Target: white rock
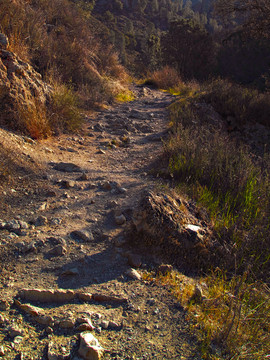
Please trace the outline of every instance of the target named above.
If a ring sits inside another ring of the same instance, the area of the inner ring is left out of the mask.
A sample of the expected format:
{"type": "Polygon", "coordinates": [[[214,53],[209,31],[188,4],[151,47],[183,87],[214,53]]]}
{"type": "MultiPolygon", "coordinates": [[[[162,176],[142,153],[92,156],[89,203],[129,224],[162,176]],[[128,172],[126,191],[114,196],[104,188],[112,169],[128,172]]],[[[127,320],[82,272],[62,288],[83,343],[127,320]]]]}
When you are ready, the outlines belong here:
{"type": "Polygon", "coordinates": [[[103,348],[100,345],[97,339],[89,332],[84,332],[80,334],[80,345],[78,353],[85,360],[100,360],[103,352],[103,348]]]}
{"type": "Polygon", "coordinates": [[[135,280],[141,280],[141,274],[140,276],[139,272],[132,268],[131,268],[127,270],[126,274],[130,277],[135,280]]]}

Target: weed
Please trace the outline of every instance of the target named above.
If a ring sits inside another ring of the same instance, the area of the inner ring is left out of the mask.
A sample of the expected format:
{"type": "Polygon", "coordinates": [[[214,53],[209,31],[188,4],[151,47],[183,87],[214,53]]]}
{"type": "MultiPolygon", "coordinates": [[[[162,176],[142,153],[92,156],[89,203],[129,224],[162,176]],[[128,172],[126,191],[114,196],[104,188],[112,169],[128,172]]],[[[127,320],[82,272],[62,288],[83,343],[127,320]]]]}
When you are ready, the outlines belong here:
{"type": "Polygon", "coordinates": [[[120,102],[130,102],[135,100],[135,97],[133,92],[131,91],[124,91],[126,92],[121,92],[116,95],[116,100],[120,102]]]}
{"type": "Polygon", "coordinates": [[[80,128],[83,119],[78,106],[78,98],[76,94],[72,90],[72,89],[62,84],[63,85],[56,85],[55,90],[52,95],[49,114],[49,120],[52,128],[56,131],[62,131],[71,132],[76,130],[80,128]]]}

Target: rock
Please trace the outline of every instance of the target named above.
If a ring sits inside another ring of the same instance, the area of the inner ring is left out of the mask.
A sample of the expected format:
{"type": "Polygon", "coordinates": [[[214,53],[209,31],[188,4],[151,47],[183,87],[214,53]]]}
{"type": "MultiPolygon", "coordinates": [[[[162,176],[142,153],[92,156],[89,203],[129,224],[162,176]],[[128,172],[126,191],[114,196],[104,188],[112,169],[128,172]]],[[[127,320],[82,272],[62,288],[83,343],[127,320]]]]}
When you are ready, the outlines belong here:
{"type": "Polygon", "coordinates": [[[80,345],[78,353],[85,360],[100,360],[104,349],[101,347],[97,339],[89,332],[84,332],[80,334],[80,345]]]}
{"type": "Polygon", "coordinates": [[[63,188],[67,189],[74,188],[76,184],[75,181],[69,180],[62,180],[60,184],[63,188]]]}
{"type": "Polygon", "coordinates": [[[8,333],[11,338],[15,338],[17,336],[22,336],[24,335],[24,331],[18,327],[16,326],[9,326],[7,329],[8,333]]]}
{"type": "Polygon", "coordinates": [[[76,321],[81,325],[79,326],[78,326],[77,330],[82,331],[87,331],[85,330],[93,331],[95,328],[92,323],[90,319],[86,317],[78,317],[76,321]]]}
{"type": "Polygon", "coordinates": [[[70,234],[72,238],[73,238],[77,240],[83,240],[81,241],[89,242],[94,241],[94,237],[91,231],[89,230],[75,230],[70,234]]]}
{"type": "Polygon", "coordinates": [[[26,313],[31,315],[36,316],[43,314],[43,309],[39,308],[29,304],[22,304],[21,302],[16,299],[14,300],[14,304],[26,313]]]}
{"type": "Polygon", "coordinates": [[[72,318],[66,318],[68,319],[64,319],[60,321],[59,326],[61,328],[66,329],[70,329],[74,327],[75,325],[75,320],[72,318]]]}
{"type": "Polygon", "coordinates": [[[37,210],[39,211],[43,211],[49,208],[49,204],[47,202],[43,202],[38,208],[37,210]]]}
{"type": "Polygon", "coordinates": [[[99,325],[102,327],[100,328],[107,329],[108,329],[109,325],[109,321],[103,320],[102,320],[99,325]]]}
{"type": "Polygon", "coordinates": [[[141,256],[134,254],[128,254],[128,262],[131,267],[139,268],[140,267],[142,263],[141,256]]]}
{"type": "Polygon", "coordinates": [[[191,300],[193,300],[197,303],[201,303],[203,299],[202,288],[197,284],[196,283],[193,294],[192,295],[191,300]]]}
{"type": "Polygon", "coordinates": [[[7,311],[10,307],[11,306],[10,301],[9,301],[6,299],[0,298],[0,311],[7,311]]]}
{"type": "Polygon", "coordinates": [[[86,173],[84,173],[76,180],[81,181],[87,181],[88,179],[88,177],[86,173]]]}
{"type": "Polygon", "coordinates": [[[65,246],[62,245],[58,245],[56,246],[47,253],[50,256],[62,256],[66,254],[67,250],[65,246]]]}
{"type": "Polygon", "coordinates": [[[0,355],[1,357],[5,355],[5,350],[4,346],[0,346],[0,355]]]}
{"type": "Polygon", "coordinates": [[[193,207],[175,195],[145,191],[137,208],[133,211],[132,220],[140,239],[144,239],[145,245],[149,245],[162,252],[162,256],[169,258],[172,263],[179,264],[183,262],[194,269],[196,267],[201,269],[208,266],[210,258],[218,260],[215,249],[216,243],[212,234],[211,228],[201,227],[198,217],[198,210],[194,205],[193,207]],[[204,242],[204,237],[208,239],[204,242]],[[204,232],[205,236],[200,234],[204,232]]]}
{"type": "Polygon", "coordinates": [[[100,187],[105,190],[111,190],[112,188],[112,184],[108,181],[104,181],[106,182],[100,183],[100,187]]]}
{"type": "Polygon", "coordinates": [[[41,314],[39,315],[34,317],[34,320],[38,323],[42,325],[51,326],[53,326],[54,322],[54,318],[52,316],[43,314],[41,314]]]}
{"type": "Polygon", "coordinates": [[[114,242],[114,245],[117,247],[121,247],[126,244],[126,239],[122,236],[120,236],[116,238],[114,242]]]}
{"type": "Polygon", "coordinates": [[[17,336],[13,339],[13,343],[15,344],[19,344],[23,341],[23,337],[21,336],[17,336]]]}
{"type": "Polygon", "coordinates": [[[7,49],[8,45],[9,47],[9,42],[7,36],[2,33],[0,33],[0,49],[7,49]]]}
{"type": "Polygon", "coordinates": [[[94,326],[87,323],[83,323],[81,324],[75,329],[79,332],[89,331],[93,331],[95,329],[94,326]]]}
{"type": "Polygon", "coordinates": [[[53,334],[53,328],[52,328],[48,326],[45,330],[47,334],[50,334],[48,335],[53,334]]]}
{"type": "Polygon", "coordinates": [[[94,301],[101,302],[111,302],[119,304],[128,302],[127,301],[127,298],[111,296],[110,295],[94,294],[93,294],[92,296],[94,301]]]}
{"type": "Polygon", "coordinates": [[[160,273],[164,275],[169,272],[171,272],[173,268],[172,265],[167,264],[163,264],[159,266],[157,270],[158,273],[160,273]]]}
{"type": "Polygon", "coordinates": [[[60,245],[67,246],[66,240],[64,238],[60,237],[51,237],[47,238],[47,240],[50,244],[55,245],[60,245]]]}
{"type": "Polygon", "coordinates": [[[0,326],[4,324],[6,321],[6,320],[2,314],[0,314],[0,326]]]}
{"type": "Polygon", "coordinates": [[[109,328],[114,329],[119,329],[120,327],[120,325],[113,321],[109,321],[109,328]]]}
{"type": "Polygon", "coordinates": [[[58,163],[52,163],[54,169],[58,171],[65,172],[82,172],[82,171],[81,167],[73,163],[67,163],[62,162],[58,163]]]}
{"type": "Polygon", "coordinates": [[[99,149],[97,152],[97,154],[106,154],[106,153],[103,149],[99,149]]]}
{"type": "Polygon", "coordinates": [[[120,215],[115,215],[115,221],[117,225],[122,225],[126,223],[126,219],[124,215],[122,214],[120,215]]]}
{"type": "Polygon", "coordinates": [[[35,226],[43,226],[47,224],[48,222],[48,221],[47,217],[43,216],[39,216],[36,220],[35,222],[35,226]]]}
{"type": "Polygon", "coordinates": [[[31,289],[23,289],[18,292],[18,296],[23,299],[30,301],[37,301],[46,303],[51,302],[53,302],[60,303],[73,301],[76,297],[76,293],[72,290],[66,290],[62,289],[56,290],[31,289]]]}
{"type": "Polygon", "coordinates": [[[141,276],[135,269],[131,268],[127,270],[126,273],[128,276],[135,280],[141,280],[141,276]]]}
{"type": "Polygon", "coordinates": [[[81,301],[88,302],[93,300],[93,295],[89,293],[80,293],[79,292],[78,297],[81,301]]]}

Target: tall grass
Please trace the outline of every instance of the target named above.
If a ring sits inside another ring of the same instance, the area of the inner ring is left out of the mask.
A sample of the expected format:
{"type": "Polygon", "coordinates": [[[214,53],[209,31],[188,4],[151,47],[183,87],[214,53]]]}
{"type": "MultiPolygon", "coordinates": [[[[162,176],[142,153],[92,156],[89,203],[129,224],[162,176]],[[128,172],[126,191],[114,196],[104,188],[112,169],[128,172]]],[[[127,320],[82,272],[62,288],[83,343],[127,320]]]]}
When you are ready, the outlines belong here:
{"type": "MultiPolygon", "coordinates": [[[[182,91],[178,100],[170,106],[172,134],[165,146],[169,170],[173,177],[175,186],[186,192],[210,213],[214,226],[216,235],[230,254],[231,261],[221,255],[219,261],[219,270],[201,279],[207,285],[204,289],[206,299],[199,303],[193,300],[185,305],[194,319],[202,341],[202,358],[207,359],[263,359],[270,354],[269,342],[270,318],[269,284],[270,264],[270,240],[269,236],[270,220],[270,157],[266,152],[262,158],[253,156],[246,145],[232,138],[219,127],[204,121],[195,103],[208,100],[222,116],[234,115],[241,123],[250,120],[251,109],[258,108],[256,120],[261,121],[260,116],[268,106],[267,102],[268,94],[255,94],[249,90],[221,81],[220,86],[216,83],[202,87],[201,92],[192,92],[189,87],[182,91]],[[215,350],[217,345],[220,350],[215,350]]],[[[169,282],[173,289],[178,288],[176,279],[169,276],[161,281],[169,282]]]]}

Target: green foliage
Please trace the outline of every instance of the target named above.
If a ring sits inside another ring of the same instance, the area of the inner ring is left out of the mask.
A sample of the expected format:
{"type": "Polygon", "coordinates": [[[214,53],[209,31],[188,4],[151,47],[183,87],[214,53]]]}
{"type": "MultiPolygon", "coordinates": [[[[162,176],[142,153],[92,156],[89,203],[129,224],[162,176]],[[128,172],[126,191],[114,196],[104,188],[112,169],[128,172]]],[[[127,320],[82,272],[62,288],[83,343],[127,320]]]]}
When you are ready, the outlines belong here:
{"type": "MultiPolygon", "coordinates": [[[[198,92],[190,96],[184,96],[177,102],[170,107],[171,119],[174,133],[166,145],[165,149],[169,158],[169,169],[177,183],[182,186],[204,206],[208,208],[214,222],[216,230],[220,237],[227,241],[236,257],[239,271],[245,266],[250,265],[257,277],[264,278],[270,269],[268,260],[270,256],[270,247],[269,238],[266,234],[270,225],[269,221],[270,199],[269,195],[270,183],[269,176],[270,164],[268,158],[259,161],[250,156],[248,148],[233,140],[218,130],[200,122],[196,108],[193,104],[195,98],[199,96],[198,92]]],[[[203,97],[208,96],[204,92],[203,97]]]]}

